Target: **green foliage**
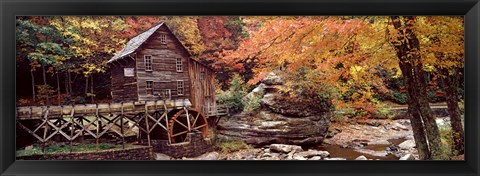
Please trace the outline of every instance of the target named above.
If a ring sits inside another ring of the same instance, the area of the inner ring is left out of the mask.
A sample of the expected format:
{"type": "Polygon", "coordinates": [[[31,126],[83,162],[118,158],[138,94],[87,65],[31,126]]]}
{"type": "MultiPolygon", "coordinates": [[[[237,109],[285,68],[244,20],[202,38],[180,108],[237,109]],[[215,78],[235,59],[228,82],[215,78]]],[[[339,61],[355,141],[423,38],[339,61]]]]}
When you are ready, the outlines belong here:
{"type": "Polygon", "coordinates": [[[455,135],[452,129],[448,127],[444,127],[446,128],[439,128],[441,139],[442,145],[441,149],[443,153],[447,154],[448,158],[444,158],[444,160],[448,160],[452,157],[458,155],[458,151],[457,151],[452,147],[453,143],[453,136],[455,135]]]}
{"type": "Polygon", "coordinates": [[[244,102],[245,107],[244,105],[243,113],[250,114],[250,115],[256,112],[260,109],[261,105],[261,100],[264,94],[264,92],[262,91],[259,92],[255,94],[252,94],[252,95],[248,100],[247,102],[244,102]]]}
{"type": "Polygon", "coordinates": [[[401,104],[406,104],[408,100],[407,97],[406,93],[403,93],[397,90],[393,90],[392,94],[393,98],[394,101],[401,104]]]}
{"type": "Polygon", "coordinates": [[[334,111],[331,118],[329,119],[333,122],[345,122],[346,119],[347,121],[347,116],[345,111],[348,109],[346,108],[342,110],[340,110],[334,111]]]}
{"type": "Polygon", "coordinates": [[[232,33],[235,38],[248,38],[249,36],[246,25],[240,17],[231,17],[231,19],[230,21],[226,21],[224,25],[226,26],[228,30],[232,33]]]}
{"type": "Polygon", "coordinates": [[[85,104],[87,102],[85,98],[86,97],[81,96],[77,96],[75,99],[75,102],[79,104],[85,104]]]}
{"type": "Polygon", "coordinates": [[[244,142],[240,140],[229,140],[227,141],[223,141],[219,142],[214,145],[216,149],[217,150],[221,151],[223,153],[229,153],[241,150],[242,149],[248,149],[253,148],[244,142]]]}
{"type": "MultiPolygon", "coordinates": [[[[93,151],[97,150],[96,145],[97,144],[81,144],[76,146],[62,145],[56,145],[45,147],[45,152],[42,151],[42,147],[38,146],[31,148],[33,149],[23,150],[19,150],[16,152],[18,157],[19,156],[42,155],[42,154],[49,153],[59,153],[78,152],[93,151]]],[[[122,148],[122,145],[117,145],[109,144],[101,143],[103,144],[99,144],[98,150],[118,149],[122,148]]],[[[127,144],[126,148],[131,148],[132,146],[127,144]]]]}
{"type": "Polygon", "coordinates": [[[379,104],[376,109],[375,114],[374,112],[373,116],[378,118],[393,119],[393,118],[395,115],[391,110],[390,108],[382,104],[379,104]]]}
{"type": "Polygon", "coordinates": [[[237,113],[242,111],[245,105],[244,104],[242,100],[242,98],[246,95],[245,86],[244,88],[245,85],[241,79],[238,75],[234,75],[230,84],[229,90],[225,91],[220,91],[218,95],[217,96],[217,103],[220,104],[224,104],[228,107],[230,112],[237,113]]]}
{"type": "MultiPolygon", "coordinates": [[[[64,42],[66,45],[68,42],[58,30],[51,26],[47,25],[42,26],[33,23],[28,20],[17,19],[17,28],[16,32],[17,42],[22,46],[26,46],[30,47],[34,50],[27,54],[29,60],[38,62],[44,64],[48,66],[53,65],[59,65],[63,61],[69,56],[69,52],[67,48],[62,46],[64,42]]],[[[48,17],[41,18],[39,19],[46,21],[50,20],[48,17]]]]}
{"type": "Polygon", "coordinates": [[[435,103],[436,102],[442,102],[446,101],[446,97],[444,96],[437,96],[436,93],[438,89],[434,89],[436,90],[431,90],[427,91],[427,94],[429,102],[435,103]]]}
{"type": "MultiPolygon", "coordinates": [[[[323,110],[333,109],[332,102],[331,103],[332,95],[331,91],[327,91],[317,90],[315,91],[316,95],[316,101],[320,106],[323,110]]],[[[326,89],[325,87],[324,89],[326,89]]]]}
{"type": "Polygon", "coordinates": [[[319,73],[315,71],[305,67],[298,71],[281,73],[283,78],[284,84],[278,91],[284,95],[280,100],[293,105],[307,106],[313,109],[325,111],[333,109],[332,99],[336,89],[332,86],[327,85],[323,84],[316,79],[319,73]]]}
{"type": "Polygon", "coordinates": [[[458,106],[461,114],[464,114],[465,110],[464,101],[462,98],[458,103],[458,106]]]}
{"type": "Polygon", "coordinates": [[[37,97],[42,105],[46,103],[46,94],[48,93],[49,98],[51,98],[54,94],[55,96],[56,91],[52,86],[48,85],[37,85],[37,97]]]}

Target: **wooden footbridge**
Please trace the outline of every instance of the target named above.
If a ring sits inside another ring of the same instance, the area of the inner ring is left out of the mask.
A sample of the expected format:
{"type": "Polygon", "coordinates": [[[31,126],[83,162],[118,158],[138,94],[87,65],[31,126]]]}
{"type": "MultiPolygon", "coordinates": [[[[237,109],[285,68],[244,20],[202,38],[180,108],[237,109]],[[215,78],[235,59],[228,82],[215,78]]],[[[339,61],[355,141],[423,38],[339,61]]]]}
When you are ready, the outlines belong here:
{"type": "Polygon", "coordinates": [[[70,142],[74,141],[81,136],[87,135],[93,137],[98,145],[100,139],[109,135],[113,135],[122,139],[122,143],[125,143],[125,138],[132,135],[132,130],[136,134],[138,140],[146,138],[150,147],[150,139],[164,139],[171,143],[183,142],[186,138],[187,133],[193,131],[200,131],[206,138],[208,134],[208,123],[207,118],[213,116],[221,116],[229,113],[223,106],[213,107],[208,106],[203,111],[199,111],[191,107],[191,102],[187,99],[178,99],[176,100],[166,100],[134,102],[93,104],[55,106],[37,106],[17,107],[16,120],[18,126],[36,138],[39,142],[46,143],[55,136],[59,136],[70,142]]]}

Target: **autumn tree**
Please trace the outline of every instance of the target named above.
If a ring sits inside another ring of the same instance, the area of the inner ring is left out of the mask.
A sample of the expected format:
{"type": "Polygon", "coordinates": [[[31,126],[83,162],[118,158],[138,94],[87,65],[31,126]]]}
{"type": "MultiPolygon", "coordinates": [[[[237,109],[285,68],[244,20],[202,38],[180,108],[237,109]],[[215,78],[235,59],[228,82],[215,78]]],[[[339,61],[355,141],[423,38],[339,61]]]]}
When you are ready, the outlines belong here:
{"type": "Polygon", "coordinates": [[[32,18],[17,19],[17,42],[21,42],[20,46],[27,46],[33,49],[31,50],[20,50],[27,52],[27,56],[31,63],[32,69],[31,68],[32,76],[32,88],[34,93],[34,80],[33,71],[40,66],[42,68],[43,86],[39,88],[45,95],[45,104],[50,106],[50,101],[49,97],[50,87],[47,82],[47,67],[56,67],[66,60],[69,53],[68,49],[61,44],[68,42],[56,29],[48,24],[51,19],[50,17],[34,17],[32,18]]]}
{"type": "Polygon", "coordinates": [[[235,64],[228,63],[224,60],[227,56],[224,50],[235,50],[239,44],[248,34],[246,31],[245,23],[243,22],[242,17],[234,16],[203,16],[198,18],[198,29],[202,38],[202,43],[204,46],[204,51],[196,57],[199,61],[209,65],[216,70],[216,78],[224,89],[228,87],[228,83],[234,73],[240,73],[245,81],[248,81],[253,76],[251,71],[255,64],[255,62],[251,62],[241,61],[235,64]]]}
{"type": "Polygon", "coordinates": [[[333,95],[337,95],[334,101],[338,109],[346,107],[353,107],[359,111],[374,111],[374,107],[380,102],[373,97],[375,91],[386,91],[383,80],[374,73],[380,72],[377,66],[381,65],[388,69],[396,67],[394,60],[385,58],[394,58],[393,53],[385,50],[388,46],[379,33],[381,29],[377,28],[381,23],[369,24],[370,18],[346,17],[251,17],[245,19],[250,37],[242,41],[237,49],[233,51],[226,51],[227,55],[224,59],[227,63],[236,65],[252,58],[257,65],[254,71],[256,76],[248,83],[255,84],[273,70],[282,70],[287,73],[304,72],[303,76],[315,84],[319,90],[327,86],[333,95]]]}
{"type": "Polygon", "coordinates": [[[456,16],[431,16],[427,17],[417,17],[417,21],[414,29],[420,34],[419,38],[420,42],[424,49],[422,51],[422,57],[425,57],[424,61],[427,66],[425,70],[434,73],[438,74],[442,81],[451,122],[453,132],[452,151],[457,151],[459,155],[464,153],[464,134],[460,111],[458,105],[460,98],[457,90],[460,89],[460,80],[464,66],[464,61],[463,57],[464,53],[464,37],[463,18],[456,16]]]}
{"type": "Polygon", "coordinates": [[[93,102],[94,92],[94,83],[93,78],[94,74],[104,72],[106,64],[104,63],[115,53],[117,49],[122,47],[126,40],[121,37],[121,31],[126,28],[122,19],[116,17],[108,16],[101,17],[95,16],[67,16],[63,17],[56,17],[49,23],[61,32],[64,37],[73,40],[68,46],[72,51],[73,55],[71,59],[77,62],[70,62],[62,67],[66,71],[68,80],[68,89],[65,90],[71,90],[71,82],[70,73],[81,74],[85,77],[84,95],[91,98],[91,102],[93,102]]]}
{"type": "Polygon", "coordinates": [[[389,36],[389,40],[396,52],[399,62],[398,62],[403,74],[405,85],[407,86],[408,100],[408,108],[410,119],[414,132],[414,136],[422,159],[432,159],[439,160],[448,158],[442,150],[442,144],[438,127],[432,113],[432,111],[429,105],[427,93],[424,66],[425,64],[422,58],[420,43],[414,29],[415,21],[415,17],[411,16],[405,16],[401,17],[397,16],[391,16],[390,18],[392,22],[393,30],[387,30],[389,36]],[[424,142],[425,136],[428,143],[424,142]]]}

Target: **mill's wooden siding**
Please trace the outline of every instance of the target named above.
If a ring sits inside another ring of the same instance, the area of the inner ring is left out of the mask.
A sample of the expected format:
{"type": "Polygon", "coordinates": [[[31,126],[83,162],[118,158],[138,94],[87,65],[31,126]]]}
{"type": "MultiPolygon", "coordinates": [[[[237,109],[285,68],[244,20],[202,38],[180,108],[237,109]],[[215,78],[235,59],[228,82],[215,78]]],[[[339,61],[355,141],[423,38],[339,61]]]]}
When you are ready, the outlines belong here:
{"type": "Polygon", "coordinates": [[[124,74],[124,68],[135,68],[135,62],[134,60],[130,58],[126,58],[114,63],[113,64],[111,70],[111,85],[112,101],[115,102],[120,102],[135,101],[138,99],[137,88],[137,80],[135,76],[131,77],[125,77],[124,74]]]}
{"type": "Polygon", "coordinates": [[[189,60],[189,67],[191,90],[190,88],[191,96],[190,100],[195,109],[196,108],[206,114],[206,109],[204,108],[208,105],[215,107],[215,81],[214,72],[203,65],[193,60],[189,60]]]}
{"type": "Polygon", "coordinates": [[[161,26],[137,51],[136,58],[136,62],[138,86],[138,101],[152,100],[156,100],[160,97],[153,95],[147,95],[146,84],[147,81],[153,81],[153,90],[154,94],[157,92],[161,92],[166,89],[171,89],[171,99],[190,98],[190,85],[188,65],[189,56],[181,44],[169,30],[165,26],[161,26]],[[152,71],[146,71],[144,57],[145,55],[150,55],[152,59],[152,71]],[[184,84],[184,91],[183,95],[178,95],[177,88],[177,80],[183,80],[184,84]],[[182,62],[183,72],[176,72],[176,58],[182,58],[182,62]],[[166,34],[166,44],[161,43],[161,34],[166,34]]]}

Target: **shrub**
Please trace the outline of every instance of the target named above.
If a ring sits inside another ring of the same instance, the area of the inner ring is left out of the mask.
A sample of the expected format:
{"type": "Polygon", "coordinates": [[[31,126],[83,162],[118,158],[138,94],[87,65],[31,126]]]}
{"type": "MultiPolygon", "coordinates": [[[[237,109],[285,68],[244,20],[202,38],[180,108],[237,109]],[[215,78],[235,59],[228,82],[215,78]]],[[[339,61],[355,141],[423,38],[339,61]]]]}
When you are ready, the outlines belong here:
{"type": "Polygon", "coordinates": [[[393,112],[389,109],[391,108],[385,106],[381,104],[377,105],[377,108],[374,114],[375,117],[382,118],[393,119],[394,115],[395,116],[393,112]]]}
{"type": "Polygon", "coordinates": [[[334,111],[330,120],[333,122],[344,122],[347,118],[346,112],[347,113],[346,111],[345,113],[346,108],[342,110],[340,110],[334,111]]]}
{"type": "Polygon", "coordinates": [[[393,100],[396,102],[402,104],[406,104],[407,102],[407,97],[406,93],[403,93],[397,90],[395,90],[392,92],[393,100]]]}
{"type": "Polygon", "coordinates": [[[457,151],[452,148],[453,140],[453,136],[454,134],[451,128],[447,127],[443,128],[439,128],[441,139],[442,144],[443,144],[441,148],[442,152],[446,154],[450,158],[445,158],[445,160],[447,160],[452,157],[458,155],[458,151],[457,151]]]}
{"type": "Polygon", "coordinates": [[[29,99],[20,99],[17,101],[17,105],[23,106],[32,104],[32,102],[31,104],[29,99]]]}
{"type": "Polygon", "coordinates": [[[459,101],[458,104],[459,109],[461,114],[464,114],[465,110],[464,101],[463,99],[459,101]]]}
{"type": "Polygon", "coordinates": [[[75,102],[79,104],[85,104],[87,102],[85,98],[86,97],[81,96],[77,96],[75,99],[75,102]]]}
{"type": "Polygon", "coordinates": [[[242,99],[245,94],[246,93],[240,92],[222,91],[218,94],[217,95],[217,103],[220,104],[225,104],[229,109],[229,111],[235,113],[240,112],[243,110],[244,106],[242,99]]]}
{"type": "MultiPolygon", "coordinates": [[[[62,145],[54,145],[45,147],[45,153],[43,152],[42,147],[37,146],[32,148],[33,149],[25,150],[19,150],[16,152],[18,157],[19,156],[23,156],[36,155],[48,153],[67,153],[71,151],[76,152],[91,151],[95,151],[96,149],[96,144],[81,144],[76,146],[62,145]]],[[[123,147],[120,145],[116,145],[110,144],[102,143],[98,146],[99,150],[104,150],[113,149],[117,148],[118,149],[123,147]]],[[[128,145],[125,147],[129,148],[132,146],[128,145]]]]}
{"type": "Polygon", "coordinates": [[[239,76],[235,75],[234,75],[232,79],[232,81],[228,90],[226,91],[220,91],[218,95],[217,96],[217,103],[220,104],[225,104],[229,109],[229,111],[235,113],[240,112],[243,110],[244,106],[242,99],[246,94],[243,82],[239,76]]]}
{"type": "Polygon", "coordinates": [[[56,91],[52,86],[48,85],[36,85],[37,87],[37,97],[39,101],[40,104],[45,105],[46,105],[46,95],[47,93],[50,101],[50,103],[51,103],[53,95],[55,95],[56,91]]]}
{"type": "Polygon", "coordinates": [[[253,148],[247,144],[243,141],[239,140],[227,140],[229,141],[224,141],[216,143],[215,144],[215,148],[223,153],[228,153],[238,151],[242,149],[248,149],[253,148]]]}
{"type": "Polygon", "coordinates": [[[257,94],[253,94],[253,96],[246,102],[242,102],[244,103],[244,107],[243,112],[251,115],[259,110],[261,106],[261,100],[265,92],[261,91],[257,94]]]}

